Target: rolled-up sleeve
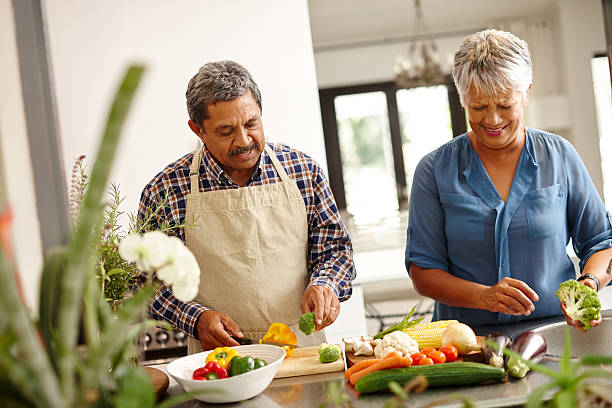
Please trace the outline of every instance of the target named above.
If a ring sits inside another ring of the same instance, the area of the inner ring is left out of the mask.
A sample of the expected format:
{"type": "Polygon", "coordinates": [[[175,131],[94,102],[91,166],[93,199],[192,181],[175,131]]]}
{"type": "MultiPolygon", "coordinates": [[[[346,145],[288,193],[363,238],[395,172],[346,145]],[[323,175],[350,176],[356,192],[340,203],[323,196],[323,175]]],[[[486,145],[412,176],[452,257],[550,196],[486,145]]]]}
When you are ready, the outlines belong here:
{"type": "Polygon", "coordinates": [[[580,270],[594,253],[612,247],[612,224],[610,214],[606,211],[603,203],[596,190],[587,170],[575,149],[569,142],[564,142],[564,161],[566,169],[568,189],[567,218],[573,246],[575,253],[580,259],[580,270]]]}
{"type": "Polygon", "coordinates": [[[352,282],[356,276],[353,261],[353,252],[351,242],[346,228],[341,219],[327,180],[318,165],[314,164],[312,184],[313,190],[312,204],[306,207],[309,212],[309,250],[308,265],[310,272],[310,279],[309,286],[322,285],[329,287],[341,301],[348,300],[352,293],[352,282]]]}

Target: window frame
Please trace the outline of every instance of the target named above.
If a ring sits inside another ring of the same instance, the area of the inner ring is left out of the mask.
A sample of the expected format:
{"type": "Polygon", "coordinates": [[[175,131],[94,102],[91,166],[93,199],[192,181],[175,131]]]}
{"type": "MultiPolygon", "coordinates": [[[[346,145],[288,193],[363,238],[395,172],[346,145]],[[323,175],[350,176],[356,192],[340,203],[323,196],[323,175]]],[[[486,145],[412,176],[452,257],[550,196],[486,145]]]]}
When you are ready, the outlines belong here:
{"type": "MultiPolygon", "coordinates": [[[[400,210],[408,209],[408,195],[402,147],[402,136],[396,94],[398,90],[406,88],[399,87],[392,81],[374,83],[319,89],[319,94],[329,179],[331,188],[335,198],[336,204],[339,210],[346,210],[346,197],[336,115],[334,100],[337,96],[374,92],[384,92],[386,96],[388,117],[395,177],[397,188],[397,199],[400,210]]],[[[444,84],[447,88],[453,138],[467,132],[466,116],[451,76],[448,76],[444,84]]]]}

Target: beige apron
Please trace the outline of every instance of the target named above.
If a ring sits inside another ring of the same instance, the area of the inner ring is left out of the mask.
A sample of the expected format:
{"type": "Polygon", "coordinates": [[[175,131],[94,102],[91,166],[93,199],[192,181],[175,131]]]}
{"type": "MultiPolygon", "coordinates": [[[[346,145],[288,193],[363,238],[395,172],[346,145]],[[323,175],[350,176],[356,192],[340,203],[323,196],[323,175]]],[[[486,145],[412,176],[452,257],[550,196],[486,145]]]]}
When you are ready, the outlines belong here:
{"type": "MultiPolygon", "coordinates": [[[[191,187],[186,199],[186,219],[197,218],[196,225],[185,229],[186,244],[196,257],[201,270],[199,292],[194,300],[216,311],[229,315],[239,326],[246,337],[261,338],[271,323],[278,322],[288,324],[296,335],[300,346],[317,345],[326,340],[323,332],[317,332],[309,336],[303,335],[296,325],[300,315],[300,301],[309,281],[309,272],[307,267],[308,245],[308,228],[305,204],[295,181],[289,178],[271,149],[265,144],[265,151],[269,156],[282,181],[271,184],[205,192],[199,192],[199,170],[203,146],[195,152],[190,169],[191,187]]],[[[190,354],[202,351],[199,341],[189,337],[188,349],[190,354]]]]}

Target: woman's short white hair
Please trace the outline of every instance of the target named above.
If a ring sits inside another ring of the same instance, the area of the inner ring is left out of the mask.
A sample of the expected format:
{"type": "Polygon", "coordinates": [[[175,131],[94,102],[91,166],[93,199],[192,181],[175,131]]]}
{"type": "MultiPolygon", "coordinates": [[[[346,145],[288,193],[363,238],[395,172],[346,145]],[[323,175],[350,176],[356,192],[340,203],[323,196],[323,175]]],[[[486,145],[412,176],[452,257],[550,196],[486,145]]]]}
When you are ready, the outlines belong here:
{"type": "Polygon", "coordinates": [[[490,96],[505,92],[509,89],[527,92],[532,82],[532,67],[531,58],[527,43],[509,32],[493,29],[488,29],[468,36],[463,41],[455,55],[452,72],[455,84],[462,104],[465,108],[465,98],[472,85],[478,92],[490,96]]]}

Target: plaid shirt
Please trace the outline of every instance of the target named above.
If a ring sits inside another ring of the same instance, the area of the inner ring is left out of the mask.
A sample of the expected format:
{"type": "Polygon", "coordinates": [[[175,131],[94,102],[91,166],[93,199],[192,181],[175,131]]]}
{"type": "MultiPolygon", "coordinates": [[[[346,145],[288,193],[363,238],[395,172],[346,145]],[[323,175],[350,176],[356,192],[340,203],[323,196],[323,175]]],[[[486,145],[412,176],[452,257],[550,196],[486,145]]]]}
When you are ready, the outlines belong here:
{"type": "MultiPolygon", "coordinates": [[[[339,214],[327,180],[318,164],[310,157],[286,146],[268,143],[290,178],[296,182],[305,203],[308,221],[308,245],[309,251],[307,264],[310,272],[309,286],[324,285],[332,289],[341,301],[347,300],[352,294],[352,281],[355,277],[350,238],[339,214]]],[[[190,165],[194,154],[192,152],[172,163],[156,176],[144,189],[141,196],[139,211],[139,217],[143,219],[147,208],[155,208],[163,199],[165,191],[169,191],[168,201],[161,212],[156,214],[150,225],[150,229],[158,229],[162,222],[166,221],[172,226],[184,222],[186,209],[186,196],[190,190],[190,165]]],[[[174,297],[170,289],[166,287],[157,293],[150,307],[153,319],[170,321],[174,328],[183,331],[198,339],[196,324],[201,313],[210,309],[196,302],[182,302],[174,297]]],[[[203,149],[202,161],[199,172],[200,191],[211,191],[238,188],[210,154],[207,149],[203,149]]],[[[280,178],[265,150],[261,156],[258,166],[247,182],[246,186],[255,186],[279,182],[280,178]]],[[[185,241],[184,230],[178,229],[177,236],[185,241]]]]}

